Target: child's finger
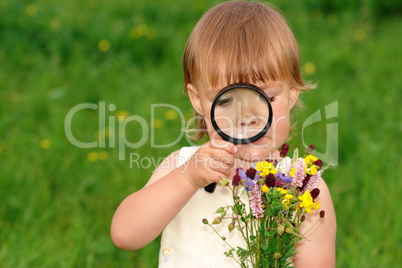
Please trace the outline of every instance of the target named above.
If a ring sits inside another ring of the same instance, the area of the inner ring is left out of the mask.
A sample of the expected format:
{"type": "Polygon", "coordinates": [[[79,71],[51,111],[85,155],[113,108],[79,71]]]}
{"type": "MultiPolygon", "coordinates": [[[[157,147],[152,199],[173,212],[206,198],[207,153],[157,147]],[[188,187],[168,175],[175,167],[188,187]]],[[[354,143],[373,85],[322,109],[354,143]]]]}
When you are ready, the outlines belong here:
{"type": "Polygon", "coordinates": [[[214,139],[209,142],[209,144],[211,148],[222,149],[232,154],[238,153],[237,152],[238,150],[237,146],[232,143],[225,141],[222,139],[214,139]]]}

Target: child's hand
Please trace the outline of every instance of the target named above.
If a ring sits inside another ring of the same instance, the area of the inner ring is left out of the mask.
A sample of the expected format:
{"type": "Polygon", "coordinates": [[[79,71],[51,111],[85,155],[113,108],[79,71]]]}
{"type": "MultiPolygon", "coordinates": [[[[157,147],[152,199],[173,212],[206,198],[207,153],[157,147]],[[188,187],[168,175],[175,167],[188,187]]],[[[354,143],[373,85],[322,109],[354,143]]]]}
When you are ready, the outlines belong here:
{"type": "Polygon", "coordinates": [[[209,141],[201,146],[197,151],[185,165],[185,172],[190,183],[196,188],[202,188],[214,182],[219,182],[223,178],[227,178],[231,173],[234,163],[234,155],[237,153],[238,149],[234,144],[224,141],[219,141],[219,145],[212,141],[209,141]]]}

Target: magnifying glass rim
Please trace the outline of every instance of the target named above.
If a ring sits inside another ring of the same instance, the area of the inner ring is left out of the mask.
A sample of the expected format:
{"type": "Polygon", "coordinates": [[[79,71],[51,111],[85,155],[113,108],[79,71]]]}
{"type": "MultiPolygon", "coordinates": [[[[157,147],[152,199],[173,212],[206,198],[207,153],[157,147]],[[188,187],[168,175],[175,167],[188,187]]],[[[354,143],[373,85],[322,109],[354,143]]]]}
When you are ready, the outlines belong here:
{"type": "Polygon", "coordinates": [[[264,91],[255,85],[247,83],[235,83],[227,86],[220,90],[214,100],[211,109],[211,122],[214,128],[219,135],[226,141],[228,141],[234,144],[244,144],[251,143],[259,139],[264,136],[269,129],[271,125],[273,117],[272,111],[272,107],[267,96],[264,91]],[[242,139],[232,137],[228,135],[221,130],[217,124],[215,120],[215,107],[219,98],[225,93],[231,90],[237,89],[238,88],[243,88],[250,89],[262,95],[264,99],[267,104],[269,111],[269,117],[267,123],[263,129],[256,135],[249,138],[242,139]]]}

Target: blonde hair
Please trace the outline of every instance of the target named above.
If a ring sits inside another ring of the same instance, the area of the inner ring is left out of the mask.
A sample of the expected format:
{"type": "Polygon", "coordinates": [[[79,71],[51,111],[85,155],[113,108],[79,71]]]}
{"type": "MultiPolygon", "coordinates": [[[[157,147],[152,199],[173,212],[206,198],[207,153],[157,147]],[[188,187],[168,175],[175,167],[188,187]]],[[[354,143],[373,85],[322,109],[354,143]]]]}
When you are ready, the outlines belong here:
{"type": "MultiPolygon", "coordinates": [[[[301,76],[300,67],[300,57],[297,43],[284,18],[270,5],[258,2],[236,1],[231,1],[217,5],[204,14],[194,28],[187,42],[183,56],[183,62],[185,85],[184,93],[187,93],[187,85],[203,81],[211,88],[215,88],[219,85],[225,85],[236,82],[245,82],[249,83],[266,82],[281,80],[290,82],[290,86],[302,90],[306,90],[316,87],[304,82],[301,76]]],[[[204,119],[196,113],[195,126],[199,131],[192,137],[197,140],[201,139],[206,130],[206,124],[204,119]]]]}

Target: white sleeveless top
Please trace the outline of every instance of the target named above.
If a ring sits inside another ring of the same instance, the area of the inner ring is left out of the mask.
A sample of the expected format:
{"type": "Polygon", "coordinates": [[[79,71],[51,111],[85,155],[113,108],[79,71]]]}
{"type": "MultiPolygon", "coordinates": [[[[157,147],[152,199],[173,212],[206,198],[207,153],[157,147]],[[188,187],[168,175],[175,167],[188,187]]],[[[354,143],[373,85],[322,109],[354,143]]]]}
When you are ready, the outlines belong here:
{"type": "MultiPolygon", "coordinates": [[[[208,193],[203,189],[199,189],[167,226],[162,233],[161,246],[159,256],[159,268],[180,268],[217,267],[222,268],[239,266],[232,258],[223,255],[229,248],[215,232],[209,226],[202,223],[203,218],[208,219],[210,223],[220,214],[214,213],[218,207],[233,204],[232,193],[228,187],[223,187],[218,184],[214,193],[208,193]]],[[[220,235],[225,236],[228,243],[235,248],[239,246],[245,249],[247,248],[241,234],[236,228],[230,233],[227,227],[231,220],[223,220],[221,224],[217,225],[213,225],[220,235]]],[[[180,150],[178,167],[190,159],[193,154],[197,151],[199,147],[184,147],[180,150]]]]}

